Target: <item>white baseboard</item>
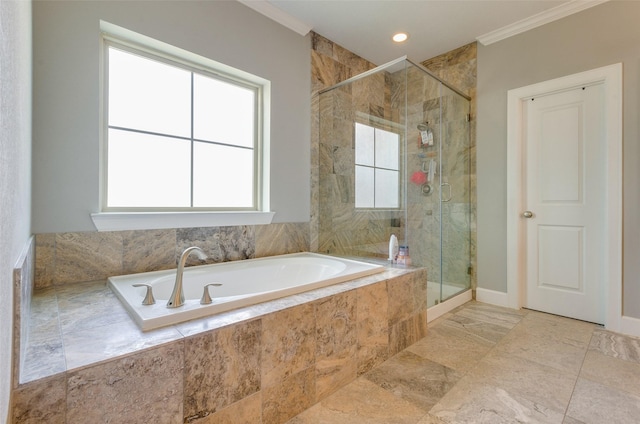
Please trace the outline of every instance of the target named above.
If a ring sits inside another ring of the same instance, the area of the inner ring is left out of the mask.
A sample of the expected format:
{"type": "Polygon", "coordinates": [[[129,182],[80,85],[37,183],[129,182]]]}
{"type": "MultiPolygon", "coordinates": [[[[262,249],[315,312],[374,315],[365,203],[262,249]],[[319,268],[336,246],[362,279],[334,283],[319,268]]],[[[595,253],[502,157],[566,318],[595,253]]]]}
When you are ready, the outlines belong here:
{"type": "Polygon", "coordinates": [[[468,290],[447,300],[434,306],[428,308],[427,313],[427,322],[430,322],[436,319],[459,306],[460,306],[469,301],[472,300],[472,290],[468,290]]]}
{"type": "Polygon", "coordinates": [[[622,316],[620,323],[620,332],[624,334],[633,336],[640,337],[640,319],[626,316],[622,316]]]}
{"type": "Polygon", "coordinates": [[[476,301],[493,305],[505,307],[509,307],[508,296],[506,292],[501,292],[482,288],[478,287],[476,290],[476,301]]]}

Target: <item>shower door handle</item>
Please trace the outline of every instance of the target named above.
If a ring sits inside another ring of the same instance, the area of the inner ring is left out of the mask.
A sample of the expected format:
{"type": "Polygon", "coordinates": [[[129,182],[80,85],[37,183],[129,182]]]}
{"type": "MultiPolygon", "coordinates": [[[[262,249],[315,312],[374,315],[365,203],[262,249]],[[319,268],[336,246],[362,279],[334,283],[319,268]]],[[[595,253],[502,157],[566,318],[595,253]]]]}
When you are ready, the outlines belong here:
{"type": "Polygon", "coordinates": [[[448,202],[451,200],[452,196],[452,189],[450,184],[448,183],[441,183],[441,201],[444,202],[448,202]],[[448,198],[444,199],[442,196],[442,188],[446,186],[448,189],[449,193],[448,198]]]}

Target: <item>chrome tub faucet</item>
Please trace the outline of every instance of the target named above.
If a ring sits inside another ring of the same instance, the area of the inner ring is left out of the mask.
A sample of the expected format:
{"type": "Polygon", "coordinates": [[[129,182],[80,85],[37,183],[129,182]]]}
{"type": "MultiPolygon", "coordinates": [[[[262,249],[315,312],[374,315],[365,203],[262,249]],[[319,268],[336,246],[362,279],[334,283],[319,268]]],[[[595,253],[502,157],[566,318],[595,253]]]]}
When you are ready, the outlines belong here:
{"type": "Polygon", "coordinates": [[[203,260],[207,258],[207,256],[201,248],[193,246],[184,250],[181,255],[176,273],[176,279],[173,291],[167,303],[167,308],[176,308],[182,306],[185,302],[183,286],[183,274],[186,261],[191,253],[195,253],[198,257],[198,258],[203,260]]]}

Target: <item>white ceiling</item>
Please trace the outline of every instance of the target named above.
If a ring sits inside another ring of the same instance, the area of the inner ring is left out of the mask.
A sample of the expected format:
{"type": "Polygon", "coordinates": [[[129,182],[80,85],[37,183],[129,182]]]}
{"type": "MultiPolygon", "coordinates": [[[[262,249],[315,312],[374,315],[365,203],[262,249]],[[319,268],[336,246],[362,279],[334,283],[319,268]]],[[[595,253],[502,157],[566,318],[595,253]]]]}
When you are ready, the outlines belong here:
{"type": "Polygon", "coordinates": [[[405,55],[410,59],[419,62],[472,42],[480,36],[479,41],[488,44],[601,3],[605,0],[378,0],[238,0],[243,3],[302,34],[311,29],[362,57],[378,65],[405,55]],[[390,37],[399,30],[409,33],[410,38],[404,44],[394,44],[390,37]]]}

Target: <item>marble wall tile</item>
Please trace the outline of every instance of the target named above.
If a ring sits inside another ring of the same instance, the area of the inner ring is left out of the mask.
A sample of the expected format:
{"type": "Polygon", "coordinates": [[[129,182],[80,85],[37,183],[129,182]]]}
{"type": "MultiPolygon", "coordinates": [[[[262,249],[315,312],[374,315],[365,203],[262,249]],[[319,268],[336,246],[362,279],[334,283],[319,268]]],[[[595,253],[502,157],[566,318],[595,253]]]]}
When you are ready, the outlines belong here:
{"type": "Polygon", "coordinates": [[[123,270],[122,253],[123,240],[121,232],[84,232],[82,233],[56,233],[55,244],[56,248],[55,261],[54,284],[58,285],[72,283],[104,279],[110,276],[121,275],[123,270]]]}
{"type": "Polygon", "coordinates": [[[12,424],[39,424],[43,423],[52,424],[65,424],[68,422],[66,416],[66,407],[67,383],[65,375],[60,375],[53,378],[40,380],[21,386],[13,391],[13,399],[12,424]]]}
{"type": "Polygon", "coordinates": [[[317,360],[315,369],[316,377],[316,401],[320,401],[357,378],[357,364],[356,351],[355,347],[337,352],[325,359],[317,360]]]}
{"type": "Polygon", "coordinates": [[[206,416],[259,391],[261,387],[260,377],[261,375],[260,364],[262,320],[253,320],[185,339],[184,417],[186,422],[206,416]]]}
{"type": "Polygon", "coordinates": [[[386,360],[389,355],[388,299],[387,285],[386,281],[356,289],[357,301],[357,339],[358,347],[357,351],[358,367],[358,375],[365,373],[386,360]]]}
{"type": "Polygon", "coordinates": [[[283,380],[278,384],[268,387],[263,388],[262,393],[262,422],[272,424],[279,424],[287,422],[290,419],[308,408],[314,404],[316,399],[315,370],[313,366],[290,376],[283,380]]]}
{"type": "Polygon", "coordinates": [[[230,226],[228,227],[188,228],[177,230],[176,264],[184,250],[191,246],[198,246],[207,254],[208,258],[204,260],[200,260],[196,255],[191,255],[187,261],[187,265],[197,265],[230,261],[253,258],[255,257],[255,227],[251,226],[230,226]]]}
{"type": "Polygon", "coordinates": [[[312,31],[311,37],[312,41],[312,52],[314,51],[322,54],[327,56],[331,58],[333,57],[333,47],[334,43],[330,40],[312,31]]]}
{"type": "Polygon", "coordinates": [[[414,273],[404,275],[388,283],[389,301],[389,325],[392,326],[411,317],[418,311],[426,307],[426,270],[420,270],[414,273]]]}
{"type": "Polygon", "coordinates": [[[35,288],[42,288],[49,287],[54,285],[55,255],[55,246],[56,234],[37,234],[35,237],[36,248],[35,255],[35,288]]]}
{"type": "Polygon", "coordinates": [[[74,372],[68,374],[67,399],[67,423],[110,422],[120,422],[125,417],[128,422],[147,422],[182,423],[183,371],[183,343],[178,342],[106,363],[74,372]]]}
{"type": "Polygon", "coordinates": [[[427,313],[426,306],[423,310],[410,317],[409,318],[391,326],[389,337],[389,355],[392,356],[412,345],[422,338],[426,336],[427,332],[427,313]]]}
{"type": "Polygon", "coordinates": [[[322,399],[356,378],[357,372],[357,359],[356,355],[357,341],[356,312],[356,290],[352,290],[315,302],[316,328],[316,394],[317,400],[322,399]]]}
{"type": "Polygon", "coordinates": [[[123,239],[123,274],[146,272],[167,269],[173,269],[177,266],[175,253],[176,239],[176,229],[161,230],[127,231],[122,233],[123,239]]]}
{"type": "Polygon", "coordinates": [[[311,303],[298,306],[273,313],[266,316],[262,319],[263,332],[261,362],[262,376],[261,384],[263,388],[272,386],[287,377],[308,368],[314,364],[316,347],[315,334],[316,327],[314,309],[311,303]]]}
{"type": "Polygon", "coordinates": [[[258,424],[262,423],[262,393],[258,392],[228,406],[219,411],[202,418],[189,421],[195,424],[258,424]]]}
{"type": "Polygon", "coordinates": [[[309,223],[284,223],[280,224],[261,225],[256,227],[255,234],[255,257],[261,257],[308,251],[310,250],[310,228],[309,223]]]}
{"type": "Polygon", "coordinates": [[[316,355],[317,359],[322,359],[330,357],[336,353],[351,349],[356,343],[356,292],[353,290],[320,300],[315,303],[316,327],[316,336],[317,340],[316,355]]]}

